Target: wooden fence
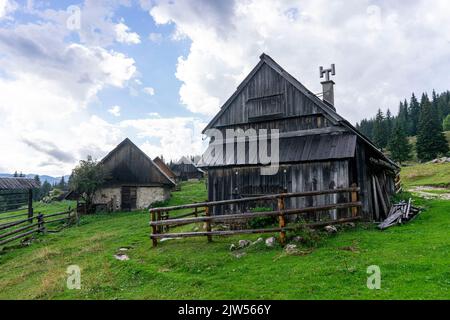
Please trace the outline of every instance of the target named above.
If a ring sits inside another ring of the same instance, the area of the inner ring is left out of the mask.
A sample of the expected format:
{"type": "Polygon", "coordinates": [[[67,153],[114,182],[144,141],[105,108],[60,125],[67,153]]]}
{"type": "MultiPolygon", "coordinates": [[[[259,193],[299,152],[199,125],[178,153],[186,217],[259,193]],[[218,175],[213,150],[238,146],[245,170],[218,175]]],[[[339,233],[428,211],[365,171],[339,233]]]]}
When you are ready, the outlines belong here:
{"type": "Polygon", "coordinates": [[[311,223],[304,226],[312,228],[360,220],[359,209],[362,205],[358,198],[358,194],[360,190],[355,184],[350,188],[346,188],[318,191],[287,193],[220,201],[198,203],[162,208],[153,208],[149,210],[151,217],[150,225],[152,229],[152,233],[150,237],[153,243],[153,247],[156,247],[160,238],[168,238],[189,237],[206,236],[209,242],[212,241],[212,236],[226,236],[240,234],[271,233],[276,232],[280,232],[280,241],[284,246],[287,231],[296,229],[293,227],[288,227],[286,221],[286,217],[294,214],[299,215],[321,211],[351,208],[351,217],[341,219],[311,223]],[[219,231],[212,231],[211,223],[218,222],[225,222],[250,219],[258,217],[268,217],[273,216],[278,217],[278,227],[274,228],[219,231]],[[293,209],[285,209],[285,200],[289,198],[300,197],[307,197],[334,194],[345,193],[350,194],[350,202],[324,205],[293,209]],[[212,208],[216,206],[247,203],[257,201],[277,201],[277,211],[239,213],[211,216],[210,213],[212,208]],[[169,227],[190,224],[200,222],[204,222],[206,231],[192,232],[168,233],[169,227]],[[193,209],[194,211],[170,219],[170,212],[182,209],[193,209]]]}
{"type": "MultiPolygon", "coordinates": [[[[48,232],[53,232],[57,231],[47,228],[52,224],[57,222],[66,221],[70,223],[74,221],[78,221],[78,216],[75,210],[70,210],[70,207],[68,211],[49,214],[38,213],[37,215],[23,219],[16,220],[0,224],[0,246],[3,246],[8,243],[37,234],[42,234],[48,232]]],[[[10,216],[7,218],[22,216],[22,214],[10,216]]],[[[28,216],[28,213],[24,214],[28,216]]]]}

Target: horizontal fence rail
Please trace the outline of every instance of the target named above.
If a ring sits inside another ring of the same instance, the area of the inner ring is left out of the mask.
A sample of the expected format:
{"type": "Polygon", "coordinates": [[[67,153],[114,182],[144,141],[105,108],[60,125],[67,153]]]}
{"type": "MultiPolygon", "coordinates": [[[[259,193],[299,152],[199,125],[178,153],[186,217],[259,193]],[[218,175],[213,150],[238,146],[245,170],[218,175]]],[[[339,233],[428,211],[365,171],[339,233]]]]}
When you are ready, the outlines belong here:
{"type": "MultiPolygon", "coordinates": [[[[53,230],[49,230],[48,226],[56,222],[66,221],[70,223],[74,220],[78,221],[78,215],[76,211],[69,208],[69,211],[47,214],[40,213],[32,217],[0,224],[0,246],[4,246],[4,245],[19,239],[25,238],[37,234],[43,234],[47,232],[53,232],[53,230]]],[[[11,218],[23,215],[15,215],[8,217],[11,218]]]]}
{"type": "Polygon", "coordinates": [[[158,239],[165,238],[191,237],[206,236],[212,242],[212,236],[224,236],[240,234],[247,234],[280,232],[280,243],[285,244],[286,231],[293,230],[297,228],[286,226],[286,217],[290,215],[300,215],[314,212],[341,209],[351,209],[351,217],[342,219],[312,223],[303,226],[313,228],[323,226],[344,223],[359,220],[358,212],[362,204],[358,199],[358,194],[360,190],[355,184],[350,188],[346,188],[318,191],[300,192],[276,194],[238,199],[198,203],[176,206],[157,208],[150,209],[151,219],[150,225],[152,229],[151,239],[155,248],[158,243],[158,239]],[[212,231],[211,223],[216,222],[221,222],[245,220],[261,217],[269,217],[271,216],[278,217],[279,228],[254,229],[219,231],[212,231]],[[291,209],[285,209],[285,199],[297,197],[304,197],[326,195],[341,193],[350,193],[350,202],[291,209]],[[244,203],[268,200],[277,200],[277,211],[255,212],[239,213],[211,216],[210,213],[212,208],[216,206],[244,203]],[[204,222],[206,231],[173,233],[166,233],[170,227],[195,223],[204,222]],[[194,212],[178,215],[171,219],[169,212],[183,209],[194,209],[194,212]]]}

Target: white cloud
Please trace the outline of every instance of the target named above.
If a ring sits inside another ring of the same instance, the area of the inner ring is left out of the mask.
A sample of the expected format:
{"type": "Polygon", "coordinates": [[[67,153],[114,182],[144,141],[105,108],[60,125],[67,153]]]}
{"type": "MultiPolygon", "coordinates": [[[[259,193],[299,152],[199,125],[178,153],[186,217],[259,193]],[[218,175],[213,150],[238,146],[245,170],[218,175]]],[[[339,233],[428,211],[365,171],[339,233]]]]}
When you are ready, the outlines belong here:
{"type": "Polygon", "coordinates": [[[155,95],[155,92],[154,88],[150,87],[145,87],[143,90],[145,93],[151,96],[155,95]]]}
{"type": "Polygon", "coordinates": [[[146,141],[139,146],[151,157],[158,155],[162,155],[167,159],[177,160],[184,155],[201,155],[206,147],[206,141],[202,141],[202,136],[201,131],[207,124],[199,119],[188,117],[177,117],[173,118],[153,118],[121,121],[120,126],[123,129],[131,129],[135,130],[135,136],[146,141]]]}
{"type": "Polygon", "coordinates": [[[0,20],[5,19],[3,18],[8,18],[8,15],[15,11],[17,8],[17,4],[15,1],[9,0],[0,0],[0,20]]]}
{"type": "MultiPolygon", "coordinates": [[[[44,13],[39,11],[41,19],[36,22],[0,27],[0,93],[0,150],[10,150],[0,158],[0,166],[8,171],[15,170],[32,173],[58,175],[70,173],[77,160],[84,158],[89,154],[99,156],[110,150],[123,136],[121,129],[91,114],[90,105],[98,100],[98,93],[107,87],[126,88],[137,73],[134,60],[122,53],[90,43],[74,43],[66,41],[71,32],[65,26],[64,12],[55,11],[44,13]]],[[[30,14],[38,14],[31,6],[30,14]]]]}
{"type": "Polygon", "coordinates": [[[211,116],[217,112],[220,106],[233,92],[238,84],[258,61],[259,56],[263,51],[270,55],[292,74],[314,92],[321,92],[318,66],[336,63],[337,68],[335,100],[338,112],[352,121],[371,115],[380,107],[397,108],[399,101],[415,91],[446,90],[450,81],[450,21],[448,17],[450,2],[443,0],[435,0],[431,6],[429,1],[417,0],[412,2],[356,0],[342,1],[315,0],[293,1],[251,0],[214,2],[199,0],[187,2],[182,1],[160,1],[149,12],[157,24],[173,23],[176,27],[176,38],[188,37],[192,42],[188,55],[179,58],[176,76],[182,83],[180,90],[180,100],[191,111],[211,116]]]}
{"type": "Polygon", "coordinates": [[[121,107],[117,105],[113,106],[109,109],[108,110],[109,113],[116,117],[120,117],[121,113],[120,114],[121,110],[121,107]]]}
{"type": "Polygon", "coordinates": [[[130,44],[137,44],[141,43],[140,37],[137,33],[133,32],[130,32],[130,30],[128,26],[123,23],[125,22],[121,22],[117,24],[116,24],[115,28],[116,36],[116,40],[121,43],[130,44]]]}

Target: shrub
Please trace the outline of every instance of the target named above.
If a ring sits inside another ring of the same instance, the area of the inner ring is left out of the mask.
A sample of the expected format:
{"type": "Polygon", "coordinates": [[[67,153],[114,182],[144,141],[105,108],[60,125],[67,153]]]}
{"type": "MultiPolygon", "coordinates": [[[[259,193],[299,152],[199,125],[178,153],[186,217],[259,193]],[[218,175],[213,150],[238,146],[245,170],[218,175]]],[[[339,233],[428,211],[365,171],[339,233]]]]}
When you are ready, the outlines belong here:
{"type": "MultiPolygon", "coordinates": [[[[263,217],[257,217],[253,218],[248,221],[248,227],[252,229],[256,229],[263,228],[274,225],[277,221],[277,217],[275,216],[267,216],[263,217]]],[[[253,209],[252,208],[251,212],[268,212],[273,210],[271,208],[263,207],[257,207],[253,209]]]]}

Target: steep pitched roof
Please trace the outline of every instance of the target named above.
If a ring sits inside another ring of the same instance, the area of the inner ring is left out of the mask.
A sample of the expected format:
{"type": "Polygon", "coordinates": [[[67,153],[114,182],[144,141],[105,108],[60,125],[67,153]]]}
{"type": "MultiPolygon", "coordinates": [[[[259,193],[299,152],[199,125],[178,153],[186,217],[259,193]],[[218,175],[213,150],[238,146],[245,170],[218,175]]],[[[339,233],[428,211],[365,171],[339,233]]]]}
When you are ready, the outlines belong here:
{"type": "Polygon", "coordinates": [[[160,157],[156,157],[153,161],[165,174],[173,180],[177,177],[176,176],[174,172],[168,167],[160,157]]]}
{"type": "Polygon", "coordinates": [[[218,113],[209,123],[202,132],[203,133],[212,128],[217,121],[227,109],[238,95],[240,94],[248,83],[264,64],[269,66],[313,102],[320,108],[322,109],[324,116],[334,124],[337,125],[341,125],[356,135],[365,143],[375,151],[382,158],[398,168],[400,167],[390,159],[385,156],[383,152],[376,147],[367,137],[360,132],[351,124],[336,112],[335,109],[320,99],[309,90],[295,78],[285,70],[267,54],[263,53],[260,57],[260,61],[237,88],[233,94],[224,104],[218,113]]]}
{"type": "MultiPolygon", "coordinates": [[[[158,179],[160,183],[165,184],[171,185],[175,185],[175,183],[159,166],[154,163],[152,159],[139,148],[128,138],[126,138],[103,158],[100,163],[104,165],[108,163],[108,161],[114,157],[123,147],[128,146],[137,152],[142,158],[147,163],[150,168],[155,168],[156,173],[163,179],[158,179]]],[[[144,174],[142,171],[140,174],[144,174]]]]}

